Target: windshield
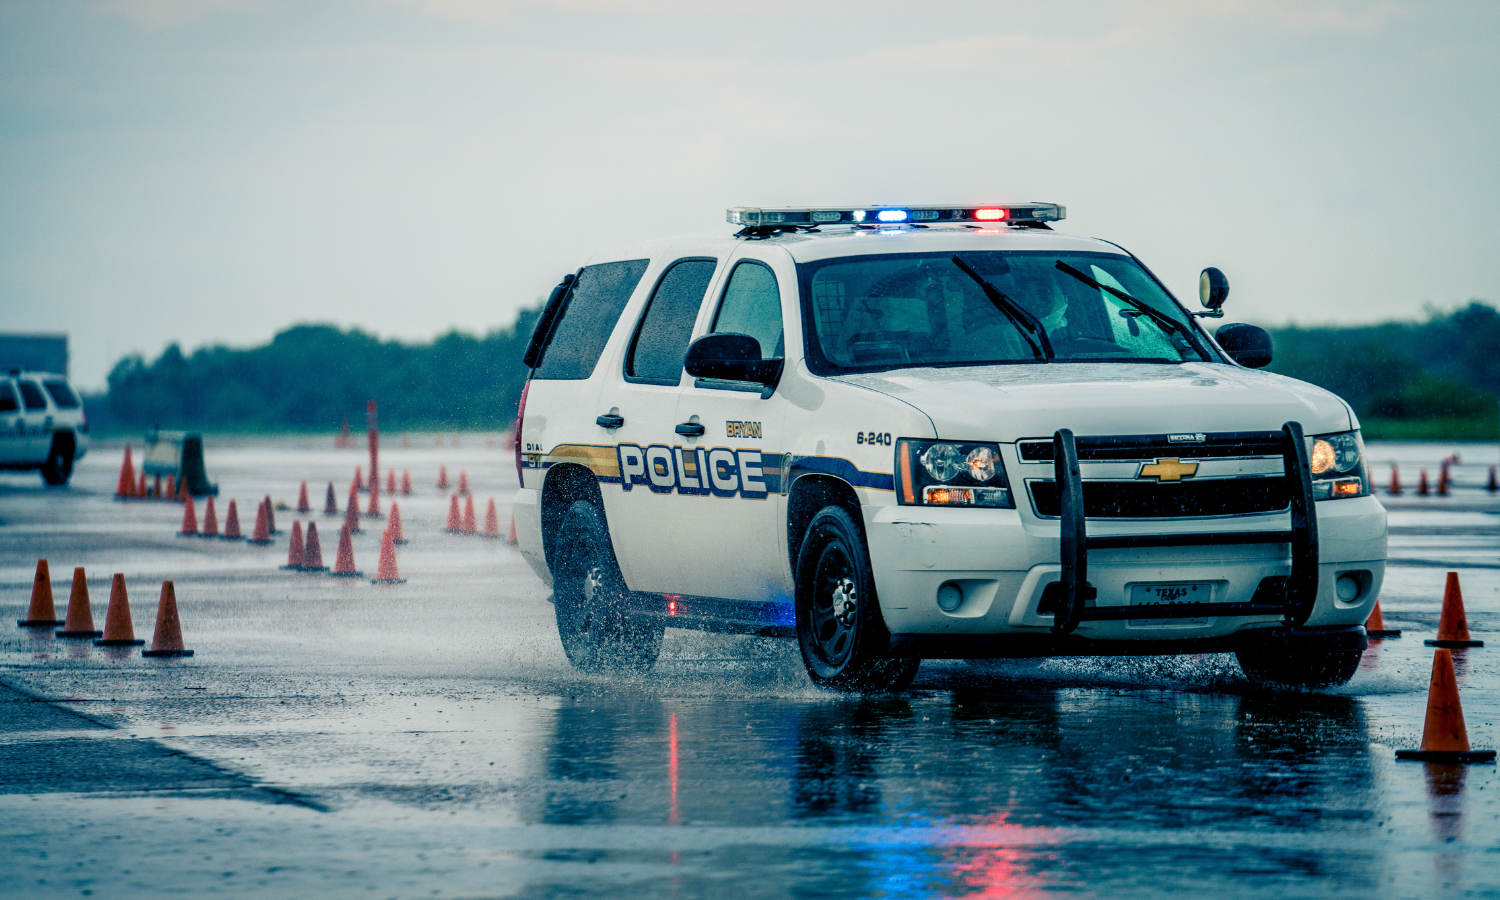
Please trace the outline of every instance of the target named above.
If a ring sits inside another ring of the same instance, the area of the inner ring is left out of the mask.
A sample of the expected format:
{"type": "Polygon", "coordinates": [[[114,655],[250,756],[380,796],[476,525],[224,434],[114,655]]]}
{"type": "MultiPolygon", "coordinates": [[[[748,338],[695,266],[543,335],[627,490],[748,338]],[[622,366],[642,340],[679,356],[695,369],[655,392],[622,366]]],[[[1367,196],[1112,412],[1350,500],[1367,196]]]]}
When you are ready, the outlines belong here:
{"type": "Polygon", "coordinates": [[[801,264],[798,268],[806,321],[810,322],[808,364],[816,372],[982,364],[1072,362],[1178,362],[1212,360],[1187,315],[1140,265],[1127,256],[1099,253],[946,251],[845,257],[801,264]]]}

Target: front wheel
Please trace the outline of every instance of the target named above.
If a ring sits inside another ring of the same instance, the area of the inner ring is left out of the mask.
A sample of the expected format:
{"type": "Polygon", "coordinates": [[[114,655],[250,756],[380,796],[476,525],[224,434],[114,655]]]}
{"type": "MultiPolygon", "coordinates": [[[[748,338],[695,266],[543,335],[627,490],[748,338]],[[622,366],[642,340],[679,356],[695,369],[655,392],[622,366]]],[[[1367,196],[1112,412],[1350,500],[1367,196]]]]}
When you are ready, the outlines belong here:
{"type": "Polygon", "coordinates": [[[74,460],[74,450],[71,441],[61,436],[55,436],[41,470],[43,481],[50,486],[65,486],[71,477],[74,460]]]}
{"type": "Polygon", "coordinates": [[[1332,641],[1315,638],[1293,638],[1274,636],[1246,644],[1235,652],[1245,677],[1257,688],[1271,688],[1316,689],[1341,686],[1349,681],[1355,673],[1362,656],[1363,646],[1354,644],[1348,640],[1332,641]]]}
{"type": "Polygon", "coordinates": [[[629,593],[615,559],[603,512],[589,501],[575,501],[566,511],[558,529],[552,561],[557,627],[565,653],[576,668],[587,672],[644,671],[652,668],[660,651],[665,627],[640,623],[631,617],[627,608],[629,593]]]}
{"type": "Polygon", "coordinates": [[[861,530],[847,510],[829,505],[814,515],[799,553],[795,600],[797,633],[802,656],[811,680],[817,685],[837,690],[863,692],[900,691],[910,686],[922,660],[889,656],[889,635],[880,612],[869,557],[861,530]]]}

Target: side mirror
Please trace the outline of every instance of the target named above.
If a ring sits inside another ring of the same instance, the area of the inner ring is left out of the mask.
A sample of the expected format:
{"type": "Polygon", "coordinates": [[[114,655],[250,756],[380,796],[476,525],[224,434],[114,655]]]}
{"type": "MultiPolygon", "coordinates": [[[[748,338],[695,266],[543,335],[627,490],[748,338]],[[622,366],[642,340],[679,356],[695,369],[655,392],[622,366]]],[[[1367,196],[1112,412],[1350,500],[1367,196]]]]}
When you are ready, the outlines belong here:
{"type": "Polygon", "coordinates": [[[1208,267],[1201,272],[1199,282],[1200,304],[1211,313],[1218,312],[1222,307],[1229,293],[1229,286],[1226,276],[1217,267],[1208,267]]]}
{"type": "Polygon", "coordinates": [[[783,364],[781,359],[762,360],[759,342],[749,335],[725,332],[706,335],[692,342],[687,352],[684,365],[688,374],[698,378],[751,382],[773,389],[779,382],[783,364]]]}
{"type": "Polygon", "coordinates": [[[1262,328],[1252,325],[1240,323],[1223,325],[1216,332],[1215,337],[1220,346],[1233,361],[1250,368],[1260,368],[1270,364],[1273,355],[1271,335],[1262,328]]]}

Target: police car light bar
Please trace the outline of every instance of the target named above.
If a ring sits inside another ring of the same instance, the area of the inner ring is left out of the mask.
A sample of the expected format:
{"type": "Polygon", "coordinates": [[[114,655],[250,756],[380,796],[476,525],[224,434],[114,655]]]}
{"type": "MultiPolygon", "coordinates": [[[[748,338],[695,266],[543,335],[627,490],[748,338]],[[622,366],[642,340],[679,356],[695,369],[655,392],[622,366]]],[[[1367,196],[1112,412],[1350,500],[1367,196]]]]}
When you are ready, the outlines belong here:
{"type": "Polygon", "coordinates": [[[1065,217],[1065,206],[1047,203],[1026,203],[1022,204],[993,204],[973,206],[905,206],[897,207],[875,206],[849,209],[821,208],[771,208],[738,207],[727,210],[726,216],[728,223],[753,228],[772,226],[811,226],[842,224],[879,224],[957,222],[989,222],[994,223],[1059,221],[1065,217]]]}

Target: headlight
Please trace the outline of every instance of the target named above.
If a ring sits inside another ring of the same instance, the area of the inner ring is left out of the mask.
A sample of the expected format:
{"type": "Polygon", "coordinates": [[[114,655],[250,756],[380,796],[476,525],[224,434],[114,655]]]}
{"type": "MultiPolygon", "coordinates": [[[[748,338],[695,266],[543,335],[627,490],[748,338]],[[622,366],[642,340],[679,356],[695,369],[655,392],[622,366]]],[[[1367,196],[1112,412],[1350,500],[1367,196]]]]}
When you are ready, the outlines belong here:
{"type": "Polygon", "coordinates": [[[896,485],[899,503],[903,505],[927,505],[1013,508],[1014,504],[997,445],[990,443],[897,439],[896,444],[896,485]]]}
{"type": "Polygon", "coordinates": [[[1368,473],[1364,458],[1362,440],[1359,431],[1315,436],[1309,457],[1314,498],[1318,500],[1360,497],[1369,495],[1370,491],[1368,473]]]}

